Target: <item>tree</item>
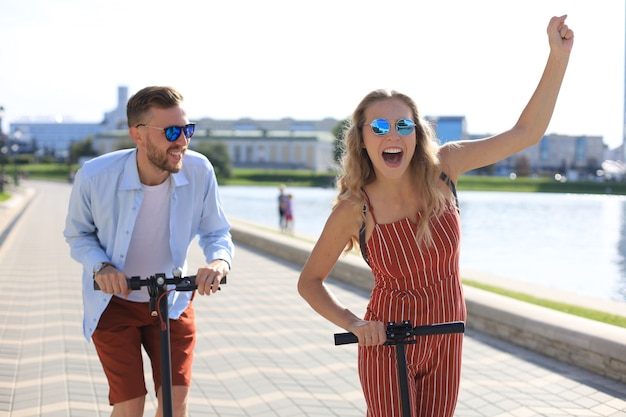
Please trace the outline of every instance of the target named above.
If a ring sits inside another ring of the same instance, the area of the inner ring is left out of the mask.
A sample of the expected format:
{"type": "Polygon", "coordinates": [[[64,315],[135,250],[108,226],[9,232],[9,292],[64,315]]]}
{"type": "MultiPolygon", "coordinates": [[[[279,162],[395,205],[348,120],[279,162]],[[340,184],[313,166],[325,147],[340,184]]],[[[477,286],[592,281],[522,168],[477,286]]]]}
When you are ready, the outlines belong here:
{"type": "Polygon", "coordinates": [[[494,175],[496,171],[496,166],[495,164],[491,164],[484,167],[481,167],[474,170],[474,172],[478,175],[494,175]]]}
{"type": "Polygon", "coordinates": [[[219,182],[221,179],[230,178],[232,177],[232,161],[227,146],[222,142],[212,142],[208,140],[198,141],[199,142],[195,150],[204,155],[209,159],[214,167],[216,176],[219,182]]]}
{"type": "Polygon", "coordinates": [[[130,136],[119,138],[115,145],[115,149],[118,150],[135,148],[136,144],[130,136]]]}
{"type": "Polygon", "coordinates": [[[80,157],[87,156],[91,157],[97,155],[93,147],[93,138],[89,137],[81,141],[72,142],[70,150],[69,161],[67,161],[71,164],[77,163],[80,157]]]}
{"type": "Polygon", "coordinates": [[[332,132],[335,138],[333,146],[333,160],[339,164],[340,164],[344,148],[343,137],[345,130],[349,123],[349,119],[343,119],[337,123],[337,125],[333,128],[332,132]]]}
{"type": "Polygon", "coordinates": [[[526,177],[530,175],[531,173],[531,168],[529,158],[524,155],[520,155],[515,161],[514,165],[516,174],[519,176],[526,177]]]}

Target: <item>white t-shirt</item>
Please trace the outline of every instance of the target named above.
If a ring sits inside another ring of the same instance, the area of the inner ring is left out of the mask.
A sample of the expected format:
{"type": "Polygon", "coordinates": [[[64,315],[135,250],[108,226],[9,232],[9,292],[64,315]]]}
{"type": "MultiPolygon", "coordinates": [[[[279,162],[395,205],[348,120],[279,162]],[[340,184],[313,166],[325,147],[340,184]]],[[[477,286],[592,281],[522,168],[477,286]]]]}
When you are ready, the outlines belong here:
{"type": "MultiPolygon", "coordinates": [[[[173,260],[170,248],[170,232],[169,228],[170,220],[170,188],[171,178],[160,184],[155,186],[142,185],[144,197],[135,224],[125,262],[124,271],[127,277],[138,276],[145,279],[158,273],[164,273],[167,277],[171,277],[173,260]]],[[[146,302],[150,299],[146,286],[138,290],[133,290],[127,300],[139,302],[146,302]]]]}

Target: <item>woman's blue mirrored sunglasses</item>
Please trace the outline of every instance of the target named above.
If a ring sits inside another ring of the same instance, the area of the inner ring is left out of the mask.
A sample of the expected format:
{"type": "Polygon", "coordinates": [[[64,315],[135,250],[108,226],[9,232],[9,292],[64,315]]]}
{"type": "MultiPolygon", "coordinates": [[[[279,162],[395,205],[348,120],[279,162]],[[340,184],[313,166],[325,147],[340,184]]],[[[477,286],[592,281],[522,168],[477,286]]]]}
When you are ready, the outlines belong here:
{"type": "Polygon", "coordinates": [[[191,139],[194,133],[195,129],[195,123],[191,123],[184,126],[171,126],[164,128],[155,127],[144,124],[139,124],[135,127],[145,127],[162,130],[165,132],[166,139],[171,142],[173,142],[177,140],[182,132],[187,140],[191,139]]]}
{"type": "MultiPolygon", "coordinates": [[[[373,120],[370,124],[373,133],[379,136],[384,136],[388,134],[390,130],[391,126],[390,121],[384,118],[380,118],[373,120]]],[[[412,120],[408,119],[401,119],[396,121],[395,126],[398,133],[403,136],[407,136],[411,134],[414,130],[416,125],[412,120]]]]}

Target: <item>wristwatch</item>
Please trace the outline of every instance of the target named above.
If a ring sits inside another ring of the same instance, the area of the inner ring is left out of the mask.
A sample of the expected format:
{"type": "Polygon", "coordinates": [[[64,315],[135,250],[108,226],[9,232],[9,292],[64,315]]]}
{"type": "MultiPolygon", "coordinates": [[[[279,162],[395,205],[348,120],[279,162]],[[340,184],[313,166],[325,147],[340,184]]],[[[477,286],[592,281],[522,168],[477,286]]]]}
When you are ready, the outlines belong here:
{"type": "Polygon", "coordinates": [[[112,263],[108,262],[99,262],[94,265],[93,272],[94,278],[95,276],[95,275],[108,266],[114,266],[112,263]]]}

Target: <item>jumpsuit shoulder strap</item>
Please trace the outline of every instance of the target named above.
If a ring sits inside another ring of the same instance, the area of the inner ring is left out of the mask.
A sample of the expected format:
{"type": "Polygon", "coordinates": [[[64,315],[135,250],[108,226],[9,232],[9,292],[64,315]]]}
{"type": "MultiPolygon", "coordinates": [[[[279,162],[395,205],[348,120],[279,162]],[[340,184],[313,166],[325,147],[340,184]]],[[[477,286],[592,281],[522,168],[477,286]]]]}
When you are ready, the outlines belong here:
{"type": "Polygon", "coordinates": [[[455,185],[445,172],[442,171],[440,175],[440,179],[443,181],[448,185],[452,192],[454,196],[455,200],[455,204],[458,212],[460,212],[460,210],[457,193],[456,187],[455,185]]]}
{"type": "MultiPolygon", "coordinates": [[[[367,257],[366,244],[366,221],[364,220],[359,231],[359,244],[361,253],[363,258],[369,266],[369,262],[367,257]]],[[[375,222],[376,221],[374,216],[373,209],[371,209],[369,201],[369,197],[363,188],[363,192],[366,200],[363,205],[363,215],[366,216],[367,214],[368,207],[373,218],[375,222]]]]}

